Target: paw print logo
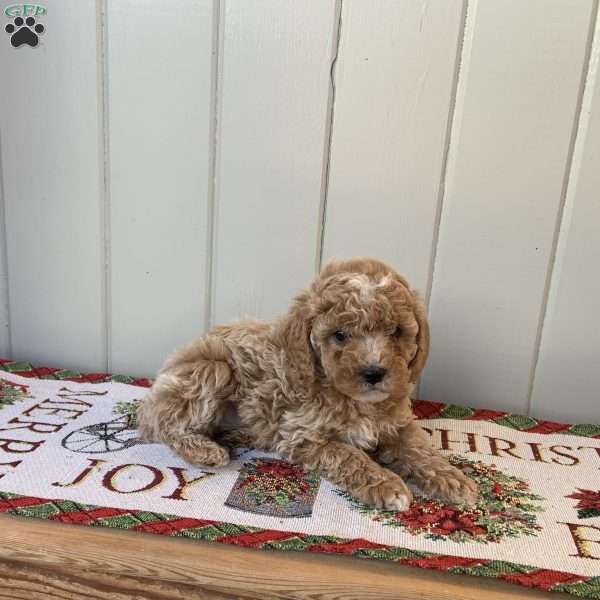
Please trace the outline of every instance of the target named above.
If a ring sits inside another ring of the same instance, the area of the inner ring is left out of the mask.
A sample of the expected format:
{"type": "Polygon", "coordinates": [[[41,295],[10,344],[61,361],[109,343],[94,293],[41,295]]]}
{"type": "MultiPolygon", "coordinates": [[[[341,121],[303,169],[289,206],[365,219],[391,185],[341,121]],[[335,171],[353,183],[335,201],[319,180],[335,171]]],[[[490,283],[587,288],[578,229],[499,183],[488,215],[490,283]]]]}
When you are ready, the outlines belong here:
{"type": "Polygon", "coordinates": [[[12,34],[10,40],[13,47],[18,47],[25,44],[34,47],[38,45],[39,39],[38,34],[42,34],[45,29],[41,23],[37,23],[33,17],[29,16],[25,20],[21,17],[17,16],[12,23],[6,25],[5,30],[8,34],[12,34]]]}

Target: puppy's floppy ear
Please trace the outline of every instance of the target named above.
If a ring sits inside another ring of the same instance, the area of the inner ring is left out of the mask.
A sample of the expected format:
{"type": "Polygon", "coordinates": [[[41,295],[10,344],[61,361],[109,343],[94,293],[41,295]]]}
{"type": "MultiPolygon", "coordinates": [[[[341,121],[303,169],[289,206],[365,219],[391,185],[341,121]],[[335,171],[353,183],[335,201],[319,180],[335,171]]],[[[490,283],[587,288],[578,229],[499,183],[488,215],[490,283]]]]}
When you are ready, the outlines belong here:
{"type": "Polygon", "coordinates": [[[425,365],[429,352],[429,328],[424,305],[418,296],[413,290],[412,294],[415,301],[413,308],[415,317],[417,321],[419,328],[416,341],[417,345],[417,351],[413,359],[409,365],[410,373],[410,382],[415,384],[425,365]]]}
{"type": "Polygon", "coordinates": [[[310,386],[316,381],[320,367],[319,359],[312,345],[311,338],[312,327],[317,314],[311,292],[305,291],[298,295],[288,313],[281,319],[279,332],[288,361],[288,371],[295,385],[310,386]]]}

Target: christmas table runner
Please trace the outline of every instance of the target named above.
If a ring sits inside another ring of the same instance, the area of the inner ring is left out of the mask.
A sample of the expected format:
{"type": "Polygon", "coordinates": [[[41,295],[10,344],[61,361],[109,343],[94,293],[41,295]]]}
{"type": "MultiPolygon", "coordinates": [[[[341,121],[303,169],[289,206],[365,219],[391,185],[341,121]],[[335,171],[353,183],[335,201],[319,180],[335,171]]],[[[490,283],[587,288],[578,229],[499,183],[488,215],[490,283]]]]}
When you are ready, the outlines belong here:
{"type": "Polygon", "coordinates": [[[538,589],[567,592],[576,596],[600,599],[600,426],[562,424],[494,411],[415,401],[414,409],[433,442],[452,462],[479,483],[480,493],[476,507],[451,506],[422,496],[415,488],[415,501],[406,512],[381,511],[363,504],[317,475],[272,454],[241,447],[233,449],[231,463],[222,469],[191,467],[165,446],[143,442],[136,433],[135,408],[147,391],[150,380],[102,374],[84,374],[3,361],[0,365],[0,512],[73,524],[115,528],[224,543],[266,550],[337,553],[502,580],[538,589]]]}

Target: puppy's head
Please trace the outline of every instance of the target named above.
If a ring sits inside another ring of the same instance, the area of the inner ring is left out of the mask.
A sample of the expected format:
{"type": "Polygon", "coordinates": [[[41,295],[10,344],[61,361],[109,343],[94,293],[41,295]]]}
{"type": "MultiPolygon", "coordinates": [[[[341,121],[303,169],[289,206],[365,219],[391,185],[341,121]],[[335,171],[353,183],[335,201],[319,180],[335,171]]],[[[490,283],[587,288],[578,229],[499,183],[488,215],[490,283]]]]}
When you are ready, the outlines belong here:
{"type": "Polygon", "coordinates": [[[429,343],[428,327],[423,306],[405,280],[384,263],[370,259],[354,259],[347,261],[333,261],[326,266],[308,291],[298,297],[293,312],[304,325],[301,336],[308,336],[307,342],[318,371],[340,392],[358,401],[371,402],[383,401],[392,395],[403,397],[410,392],[411,384],[415,382],[426,361],[429,343]]]}

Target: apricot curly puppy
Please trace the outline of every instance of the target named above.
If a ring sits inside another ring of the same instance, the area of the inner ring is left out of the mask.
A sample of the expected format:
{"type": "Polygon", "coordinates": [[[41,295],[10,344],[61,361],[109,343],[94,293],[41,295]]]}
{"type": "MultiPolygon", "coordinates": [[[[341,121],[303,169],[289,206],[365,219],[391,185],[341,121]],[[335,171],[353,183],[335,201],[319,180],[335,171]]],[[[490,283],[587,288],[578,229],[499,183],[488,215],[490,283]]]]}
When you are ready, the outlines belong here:
{"type": "Polygon", "coordinates": [[[191,464],[221,466],[229,463],[229,451],[216,441],[223,432],[223,417],[229,404],[236,408],[242,426],[235,434],[251,440],[253,447],[278,452],[289,460],[315,470],[362,501],[382,509],[405,510],[413,498],[402,477],[411,477],[426,494],[454,503],[473,503],[477,496],[477,485],[430,446],[426,433],[415,422],[408,396],[427,358],[429,339],[428,326],[422,304],[404,279],[384,263],[369,258],[329,263],[309,288],[298,295],[287,315],[272,323],[250,321],[219,327],[168,357],[138,414],[140,431],[145,440],[165,443],[191,464]]]}

